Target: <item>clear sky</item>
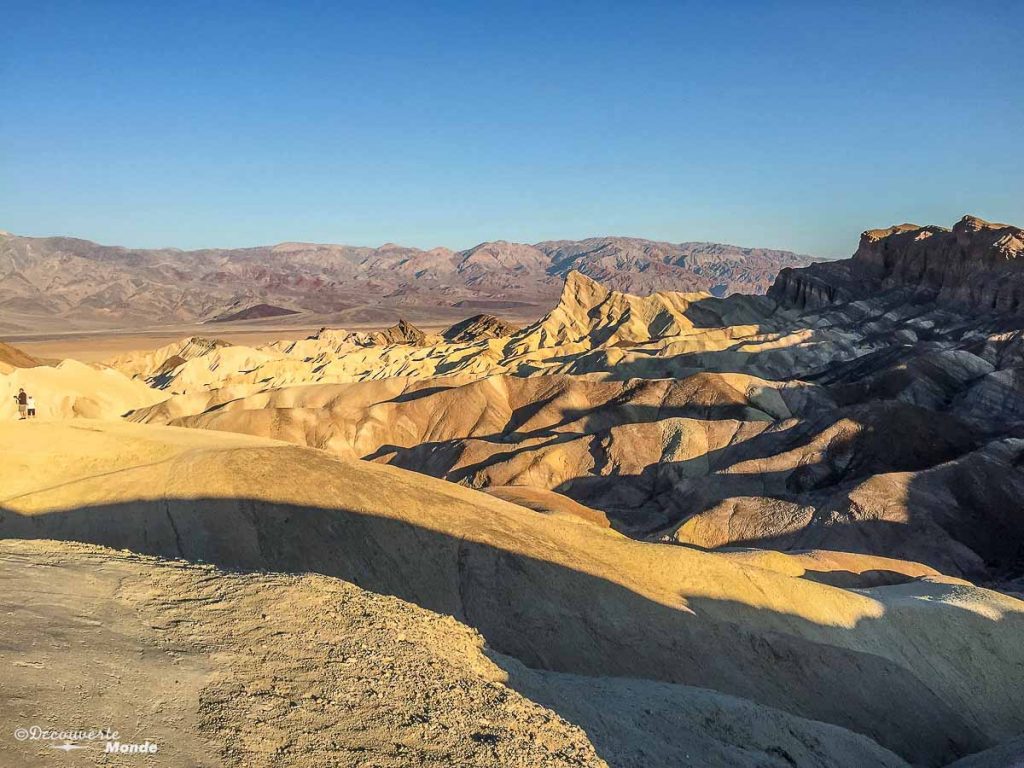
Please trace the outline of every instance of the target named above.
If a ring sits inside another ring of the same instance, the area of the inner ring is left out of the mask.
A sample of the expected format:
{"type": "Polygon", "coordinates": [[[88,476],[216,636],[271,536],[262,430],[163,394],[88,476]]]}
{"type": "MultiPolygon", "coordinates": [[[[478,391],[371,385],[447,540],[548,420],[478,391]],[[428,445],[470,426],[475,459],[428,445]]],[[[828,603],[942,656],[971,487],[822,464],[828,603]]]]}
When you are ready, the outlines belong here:
{"type": "Polygon", "coordinates": [[[288,240],[465,247],[490,238],[523,241],[614,234],[788,248],[821,256],[849,256],[862,229],[906,221],[949,225],[965,213],[1024,225],[1024,2],[602,2],[349,2],[85,1],[5,3],[0,65],[0,228],[28,235],[67,234],[134,247],[244,246],[288,240]]]}

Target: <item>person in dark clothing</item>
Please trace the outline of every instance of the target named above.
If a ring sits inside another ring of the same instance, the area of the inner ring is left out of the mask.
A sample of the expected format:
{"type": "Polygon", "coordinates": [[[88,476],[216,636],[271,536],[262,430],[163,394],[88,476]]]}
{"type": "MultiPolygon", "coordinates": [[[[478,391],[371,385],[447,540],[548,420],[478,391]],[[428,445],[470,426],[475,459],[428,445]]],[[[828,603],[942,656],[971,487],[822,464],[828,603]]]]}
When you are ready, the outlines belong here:
{"type": "Polygon", "coordinates": [[[17,395],[15,396],[18,406],[19,419],[23,420],[27,417],[28,401],[28,396],[24,389],[20,388],[17,395]]]}

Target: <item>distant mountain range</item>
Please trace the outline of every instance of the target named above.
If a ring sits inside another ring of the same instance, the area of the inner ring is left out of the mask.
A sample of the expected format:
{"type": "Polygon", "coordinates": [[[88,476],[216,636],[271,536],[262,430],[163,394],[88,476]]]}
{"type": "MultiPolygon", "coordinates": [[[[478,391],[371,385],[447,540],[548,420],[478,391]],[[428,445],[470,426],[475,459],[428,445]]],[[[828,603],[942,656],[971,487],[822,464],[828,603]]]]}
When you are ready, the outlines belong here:
{"type": "Polygon", "coordinates": [[[765,293],[781,268],[808,265],[813,259],[787,251],[695,242],[677,244],[619,237],[541,242],[533,245],[494,241],[461,251],[439,248],[424,250],[389,244],[377,248],[295,242],[241,249],[131,249],[65,237],[33,238],[4,233],[0,235],[0,332],[142,328],[169,324],[263,322],[282,324],[380,325],[394,322],[400,315],[416,321],[449,321],[485,310],[520,319],[537,316],[557,298],[565,276],[574,269],[617,290],[643,294],[658,290],[705,291],[721,296],[730,293],[765,293]]]}

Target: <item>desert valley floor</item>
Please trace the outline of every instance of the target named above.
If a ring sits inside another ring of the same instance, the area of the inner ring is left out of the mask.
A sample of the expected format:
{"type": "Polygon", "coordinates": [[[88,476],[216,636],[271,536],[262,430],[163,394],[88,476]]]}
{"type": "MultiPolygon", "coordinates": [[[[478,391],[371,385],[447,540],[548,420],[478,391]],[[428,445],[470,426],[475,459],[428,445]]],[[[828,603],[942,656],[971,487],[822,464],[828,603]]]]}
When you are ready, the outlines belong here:
{"type": "Polygon", "coordinates": [[[0,765],[323,766],[770,766],[910,766],[982,768],[1016,765],[1024,748],[1024,231],[967,216],[952,228],[904,226],[866,232],[853,259],[782,270],[766,295],[616,291],[572,270],[545,316],[525,325],[481,314],[437,331],[403,322],[384,330],[322,330],[276,337],[199,335],[105,357],[52,361],[54,348],[0,344],[0,576],[4,580],[0,720],[12,727],[114,727],[125,741],[159,743],[156,755],[56,754],[45,741],[0,738],[0,765]],[[39,418],[18,421],[17,391],[34,396],[39,418]]]}

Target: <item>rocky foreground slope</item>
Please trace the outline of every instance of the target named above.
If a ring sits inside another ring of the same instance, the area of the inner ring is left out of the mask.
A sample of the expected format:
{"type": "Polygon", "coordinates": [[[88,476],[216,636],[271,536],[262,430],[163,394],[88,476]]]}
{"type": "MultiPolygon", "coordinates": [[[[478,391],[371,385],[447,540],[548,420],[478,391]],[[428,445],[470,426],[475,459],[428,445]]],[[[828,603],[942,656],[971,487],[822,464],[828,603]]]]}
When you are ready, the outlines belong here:
{"type": "Polygon", "coordinates": [[[442,481],[259,438],[141,425],[81,421],[1,426],[0,449],[18,459],[0,466],[3,493],[0,538],[89,542],[144,554],[212,563],[242,575],[55,543],[2,545],[7,601],[16,626],[3,652],[19,663],[5,666],[5,721],[70,714],[70,705],[46,707],[74,687],[76,713],[127,719],[134,735],[178,733],[179,765],[208,748],[229,765],[400,764],[459,760],[478,765],[759,765],[941,765],[1009,739],[1024,730],[1023,602],[900,562],[825,553],[716,553],[635,541],[587,522],[547,515],[442,481]],[[62,636],[103,662],[86,666],[61,643],[62,636]],[[869,586],[876,570],[905,574],[883,586],[869,586]],[[396,596],[455,621],[362,591],[396,596]],[[266,570],[320,574],[297,578],[252,573],[266,570]]]}
{"type": "MultiPolygon", "coordinates": [[[[231,765],[262,766],[361,765],[478,765],[595,766],[604,764],[581,729],[506,685],[508,660],[487,658],[480,636],[453,619],[325,577],[227,573],[211,567],[157,560],[95,547],[49,542],[0,541],[0,569],[6,589],[2,601],[6,622],[4,697],[0,717],[5,724],[105,724],[118,731],[121,743],[155,743],[154,764],[184,768],[231,765]],[[73,634],[83,626],[91,628],[88,645],[78,642],[72,656],[45,636],[73,634]],[[47,595],[46,603],[29,607],[24,599],[47,595]],[[72,702],[65,695],[69,686],[78,693],[72,702]]],[[[39,765],[55,757],[49,743],[4,739],[0,751],[4,766],[39,765]]],[[[101,762],[105,739],[75,757],[78,764],[101,762]]],[[[524,672],[557,687],[560,675],[524,672]]]]}

